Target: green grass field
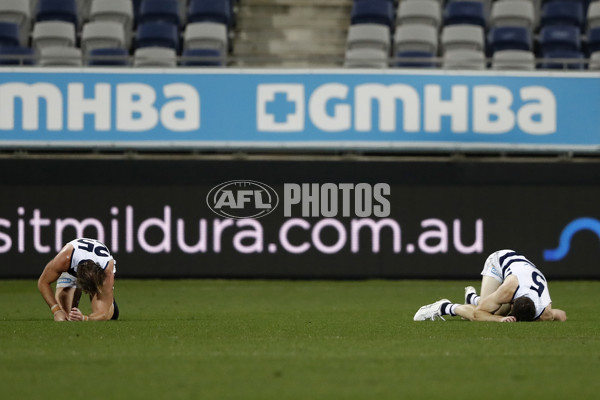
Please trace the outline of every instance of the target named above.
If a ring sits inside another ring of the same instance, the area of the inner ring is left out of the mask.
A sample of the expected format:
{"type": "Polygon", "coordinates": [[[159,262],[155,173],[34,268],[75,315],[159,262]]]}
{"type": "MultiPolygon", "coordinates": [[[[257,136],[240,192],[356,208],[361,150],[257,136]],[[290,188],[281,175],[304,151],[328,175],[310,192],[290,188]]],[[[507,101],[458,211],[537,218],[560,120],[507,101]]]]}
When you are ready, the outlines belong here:
{"type": "MultiPolygon", "coordinates": [[[[600,399],[600,317],[596,311],[600,302],[600,281],[552,282],[550,288],[555,307],[566,309],[570,319],[565,323],[472,323],[451,317],[447,322],[412,322],[416,308],[445,296],[460,302],[464,285],[479,283],[462,281],[313,281],[119,280],[115,292],[121,311],[120,321],[107,323],[54,323],[33,281],[0,281],[0,391],[2,399],[368,399],[600,399]]],[[[89,301],[82,299],[82,309],[89,312],[89,301]]]]}

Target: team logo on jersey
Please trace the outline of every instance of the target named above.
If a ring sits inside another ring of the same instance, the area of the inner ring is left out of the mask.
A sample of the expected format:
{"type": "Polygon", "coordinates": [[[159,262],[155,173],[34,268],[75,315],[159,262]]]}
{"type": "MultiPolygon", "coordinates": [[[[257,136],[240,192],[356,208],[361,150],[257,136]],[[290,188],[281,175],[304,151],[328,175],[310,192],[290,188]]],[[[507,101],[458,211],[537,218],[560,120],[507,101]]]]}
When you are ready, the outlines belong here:
{"type": "Polygon", "coordinates": [[[600,220],[592,218],[584,217],[573,220],[562,231],[560,235],[558,248],[552,249],[548,249],[543,251],[544,260],[549,261],[558,261],[563,259],[569,253],[573,236],[580,231],[587,230],[594,232],[600,239],[600,220]]]}
{"type": "Polygon", "coordinates": [[[222,183],[211,189],[206,198],[206,202],[210,209],[218,215],[226,218],[237,219],[253,219],[262,217],[269,214],[274,211],[279,202],[278,196],[274,189],[263,183],[250,180],[237,180],[222,183]]]}

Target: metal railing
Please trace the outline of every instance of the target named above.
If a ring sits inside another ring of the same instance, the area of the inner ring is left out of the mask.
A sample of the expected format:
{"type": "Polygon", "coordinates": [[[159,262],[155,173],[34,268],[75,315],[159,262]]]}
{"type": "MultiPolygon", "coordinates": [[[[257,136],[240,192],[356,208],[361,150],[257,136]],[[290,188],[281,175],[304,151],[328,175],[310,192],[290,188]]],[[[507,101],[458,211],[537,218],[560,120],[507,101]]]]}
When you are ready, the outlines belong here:
{"type": "Polygon", "coordinates": [[[582,59],[556,58],[536,58],[532,60],[514,59],[508,59],[496,60],[489,58],[450,60],[439,57],[430,58],[414,57],[391,58],[378,60],[370,59],[353,59],[350,64],[344,57],[334,56],[311,56],[307,57],[279,56],[186,56],[177,56],[173,58],[123,56],[93,56],[71,57],[60,55],[14,55],[2,54],[0,58],[0,67],[90,67],[105,66],[138,67],[139,63],[143,61],[144,67],[156,67],[161,68],[176,67],[219,67],[252,68],[269,67],[292,68],[361,68],[376,69],[387,68],[400,69],[405,68],[454,70],[458,69],[473,70],[500,70],[507,71],[511,70],[520,71],[526,70],[571,71],[600,71],[600,60],[587,58],[582,59]],[[155,65],[147,65],[152,61],[156,61],[155,65]]]}

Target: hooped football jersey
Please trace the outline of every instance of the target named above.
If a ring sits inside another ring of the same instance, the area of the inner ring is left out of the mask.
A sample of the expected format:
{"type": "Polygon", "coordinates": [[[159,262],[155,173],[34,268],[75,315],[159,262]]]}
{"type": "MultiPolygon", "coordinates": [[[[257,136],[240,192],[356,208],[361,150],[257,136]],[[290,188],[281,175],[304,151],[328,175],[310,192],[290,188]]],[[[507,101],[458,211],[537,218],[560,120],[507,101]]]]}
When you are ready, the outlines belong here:
{"type": "MultiPolygon", "coordinates": [[[[71,263],[68,271],[72,276],[77,276],[77,267],[83,260],[91,260],[98,264],[102,269],[106,269],[113,258],[107,247],[101,242],[95,239],[84,238],[80,238],[69,242],[74,248],[71,257],[71,263]]],[[[116,261],[114,261],[114,267],[113,272],[116,273],[116,261]]]]}

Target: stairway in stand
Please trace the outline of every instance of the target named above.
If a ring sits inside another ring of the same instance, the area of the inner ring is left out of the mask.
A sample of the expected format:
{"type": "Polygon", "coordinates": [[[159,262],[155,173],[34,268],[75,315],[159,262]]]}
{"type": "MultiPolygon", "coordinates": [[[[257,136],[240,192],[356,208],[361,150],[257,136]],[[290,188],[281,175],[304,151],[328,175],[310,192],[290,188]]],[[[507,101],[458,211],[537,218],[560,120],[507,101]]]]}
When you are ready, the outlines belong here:
{"type": "Polygon", "coordinates": [[[301,68],[320,67],[340,67],[343,63],[344,54],[352,4],[352,0],[241,0],[238,4],[237,25],[235,29],[232,66],[247,67],[297,67],[301,68]]]}

